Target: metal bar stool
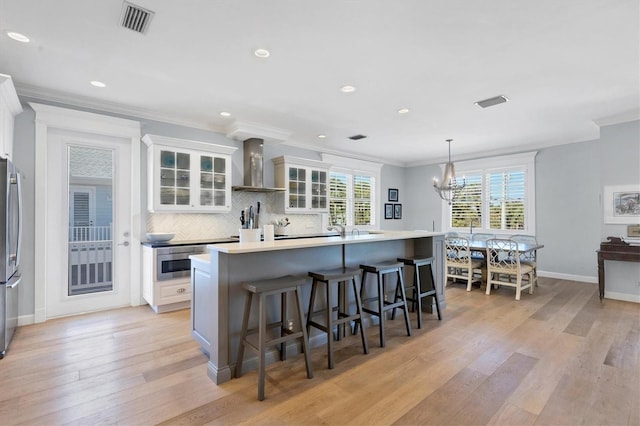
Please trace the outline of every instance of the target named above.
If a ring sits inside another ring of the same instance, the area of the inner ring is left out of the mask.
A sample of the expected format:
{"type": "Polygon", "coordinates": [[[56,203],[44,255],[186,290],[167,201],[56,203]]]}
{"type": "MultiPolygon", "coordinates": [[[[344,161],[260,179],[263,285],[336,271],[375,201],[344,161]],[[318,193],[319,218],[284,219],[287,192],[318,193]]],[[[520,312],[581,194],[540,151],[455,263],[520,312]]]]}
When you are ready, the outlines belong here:
{"type": "MultiPolygon", "coordinates": [[[[407,266],[414,266],[414,272],[413,277],[414,281],[411,288],[413,292],[412,297],[406,299],[412,302],[412,310],[417,308],[417,320],[418,328],[422,328],[422,298],[430,296],[434,298],[438,319],[441,320],[441,315],[434,277],[433,274],[433,257],[419,256],[398,258],[398,261],[402,262],[407,266]],[[427,283],[423,283],[420,279],[420,267],[427,267],[430,278],[431,278],[432,288],[426,291],[427,283]]],[[[395,299],[398,300],[400,296],[397,288],[395,299]]],[[[392,313],[392,319],[395,319],[395,308],[392,313]]]]}
{"type": "Polygon", "coordinates": [[[334,369],[334,348],[332,332],[336,326],[336,337],[339,341],[344,332],[344,326],[352,321],[355,321],[355,328],[359,326],[364,354],[368,354],[368,345],[362,325],[362,304],[356,282],[362,272],[357,268],[344,268],[309,272],[309,276],[313,278],[310,301],[307,317],[307,334],[309,334],[312,326],[326,333],[327,335],[328,369],[334,369]],[[320,284],[325,284],[326,293],[326,305],[324,310],[314,311],[316,298],[320,284]],[[345,301],[346,297],[344,285],[351,281],[356,307],[356,313],[349,313],[349,304],[345,301]],[[338,283],[338,306],[332,306],[333,296],[333,286],[338,283]],[[324,324],[313,320],[315,315],[325,315],[324,324]],[[335,320],[333,312],[337,312],[335,320]]]}
{"type": "Polygon", "coordinates": [[[397,308],[403,309],[405,320],[407,335],[411,337],[411,326],[406,301],[406,297],[402,273],[403,271],[403,263],[399,262],[383,262],[383,263],[368,265],[359,265],[363,272],[361,291],[361,298],[365,304],[370,301],[377,300],[377,311],[363,306],[363,311],[379,317],[380,337],[380,346],[385,347],[385,333],[384,329],[385,319],[385,313],[390,310],[397,308]],[[389,274],[397,274],[396,293],[399,291],[400,300],[389,301],[385,299],[385,286],[384,275],[389,274]],[[364,292],[367,274],[376,274],[377,282],[377,297],[365,299],[364,292]]]}
{"type": "Polygon", "coordinates": [[[308,337],[307,330],[304,326],[304,318],[301,293],[303,285],[306,281],[306,277],[286,276],[262,281],[247,282],[242,285],[247,294],[241,334],[235,369],[235,377],[241,377],[245,345],[258,353],[258,398],[261,402],[265,397],[265,358],[267,347],[274,345],[280,345],[280,360],[286,360],[286,341],[301,339],[305,360],[307,376],[310,380],[313,376],[308,346],[308,337]],[[297,331],[290,330],[286,321],[286,298],[288,293],[293,293],[295,297],[299,323],[301,330],[297,331]],[[281,305],[280,320],[273,323],[267,323],[267,296],[281,295],[281,305]],[[248,329],[253,297],[255,295],[259,295],[259,314],[258,327],[254,329],[248,329]],[[267,329],[279,328],[279,336],[267,340],[267,329]],[[258,333],[258,340],[257,344],[250,341],[248,335],[258,333]]]}

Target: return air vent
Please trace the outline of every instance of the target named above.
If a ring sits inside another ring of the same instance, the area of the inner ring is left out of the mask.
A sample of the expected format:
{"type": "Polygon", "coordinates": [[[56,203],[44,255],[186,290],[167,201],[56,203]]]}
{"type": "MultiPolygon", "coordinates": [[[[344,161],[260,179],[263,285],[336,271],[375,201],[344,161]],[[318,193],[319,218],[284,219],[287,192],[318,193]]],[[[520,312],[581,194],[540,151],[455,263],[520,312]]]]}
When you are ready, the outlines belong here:
{"type": "Polygon", "coordinates": [[[366,138],[367,136],[361,134],[357,134],[357,135],[350,136],[349,139],[354,140],[360,140],[366,138]]]}
{"type": "Polygon", "coordinates": [[[123,5],[121,21],[121,26],[123,27],[142,34],[146,34],[151,20],[154,14],[154,12],[125,1],[123,5]]]}
{"type": "Polygon", "coordinates": [[[501,95],[495,97],[476,102],[475,104],[480,107],[485,108],[503,103],[507,102],[509,100],[505,96],[501,95]]]}

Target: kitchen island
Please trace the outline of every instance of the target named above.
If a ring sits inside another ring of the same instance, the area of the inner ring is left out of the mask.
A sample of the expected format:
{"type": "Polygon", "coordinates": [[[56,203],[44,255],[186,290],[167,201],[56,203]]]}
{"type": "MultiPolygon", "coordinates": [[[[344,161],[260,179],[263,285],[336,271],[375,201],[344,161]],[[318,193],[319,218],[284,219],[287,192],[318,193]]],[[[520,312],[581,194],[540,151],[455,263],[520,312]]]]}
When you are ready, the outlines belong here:
{"type": "MultiPolygon", "coordinates": [[[[231,379],[240,335],[245,296],[241,282],[267,279],[285,275],[307,275],[308,271],[378,262],[416,254],[434,256],[434,275],[441,308],[446,306],[444,294],[444,234],[425,231],[392,231],[358,235],[336,236],[247,243],[208,244],[209,254],[191,256],[191,325],[192,335],[209,357],[208,375],[217,385],[231,379]]],[[[325,333],[310,336],[311,347],[324,344],[325,333]]],[[[247,359],[244,364],[248,370],[256,367],[256,359],[247,359]]],[[[303,290],[303,302],[308,304],[310,285],[303,290]]],[[[270,363],[278,357],[275,350],[266,357],[270,363]]],[[[299,350],[294,344],[286,349],[294,353],[299,350]]],[[[412,282],[410,274],[404,273],[408,283],[412,282]]],[[[427,312],[435,308],[425,302],[427,312]]],[[[429,278],[425,276],[422,282],[429,282],[429,278]]],[[[302,325],[293,323],[295,329],[302,325]]],[[[292,312],[287,318],[295,318],[292,312]]],[[[396,286],[392,283],[390,291],[396,286]]]]}

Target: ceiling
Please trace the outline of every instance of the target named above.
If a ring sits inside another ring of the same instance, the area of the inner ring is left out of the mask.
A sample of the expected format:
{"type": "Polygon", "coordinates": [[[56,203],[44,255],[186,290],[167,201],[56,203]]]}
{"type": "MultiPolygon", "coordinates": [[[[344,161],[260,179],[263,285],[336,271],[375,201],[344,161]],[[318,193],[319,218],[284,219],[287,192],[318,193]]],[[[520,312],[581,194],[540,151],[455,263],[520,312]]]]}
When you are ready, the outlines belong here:
{"type": "Polygon", "coordinates": [[[400,165],[438,163],[447,157],[446,139],[452,138],[453,160],[485,156],[595,139],[599,137],[599,125],[626,121],[639,118],[640,11],[639,0],[483,0],[323,0],[133,0],[134,4],[155,12],[145,35],[120,27],[123,0],[0,0],[0,73],[12,75],[20,95],[217,131],[239,139],[251,134],[297,146],[400,165]],[[473,103],[499,95],[507,96],[509,102],[483,109],[473,103]],[[7,37],[7,30],[28,35],[31,43],[19,43],[7,37]],[[266,60],[253,55],[257,48],[269,49],[270,55],[266,60]],[[92,79],[107,83],[105,89],[90,86],[92,79]],[[339,91],[344,84],[357,88],[352,94],[339,91]],[[348,137],[359,134],[368,136],[355,142],[348,137]],[[396,112],[408,107],[406,115],[396,112]]]}

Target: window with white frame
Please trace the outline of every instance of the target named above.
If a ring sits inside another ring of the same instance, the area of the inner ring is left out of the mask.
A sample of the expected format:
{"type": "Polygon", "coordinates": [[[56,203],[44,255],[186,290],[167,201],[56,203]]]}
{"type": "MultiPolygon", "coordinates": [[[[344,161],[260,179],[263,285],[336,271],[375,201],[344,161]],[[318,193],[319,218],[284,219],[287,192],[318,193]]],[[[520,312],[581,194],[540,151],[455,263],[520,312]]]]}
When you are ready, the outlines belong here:
{"type": "Polygon", "coordinates": [[[334,225],[339,224],[351,227],[357,227],[361,229],[373,228],[377,226],[376,209],[376,202],[381,164],[346,158],[323,153],[323,161],[332,164],[329,177],[329,185],[330,189],[328,225],[334,225]]]}
{"type": "Polygon", "coordinates": [[[465,176],[466,186],[458,192],[450,206],[446,205],[446,216],[449,230],[465,232],[484,232],[496,234],[513,234],[518,233],[535,234],[535,152],[523,154],[483,159],[456,163],[457,176],[465,176]]]}

